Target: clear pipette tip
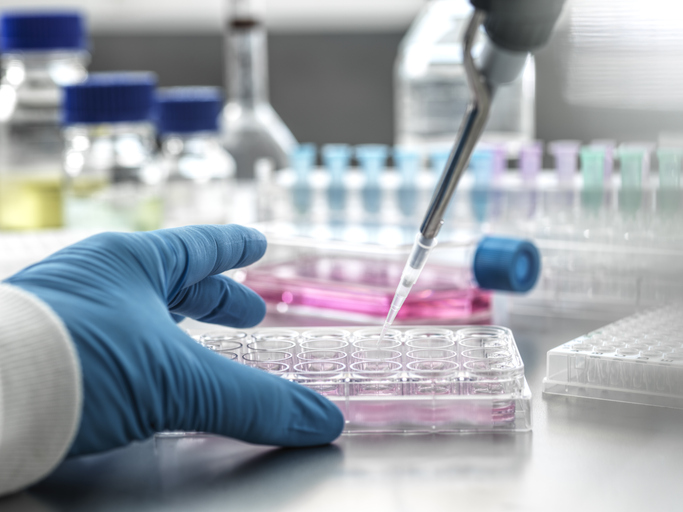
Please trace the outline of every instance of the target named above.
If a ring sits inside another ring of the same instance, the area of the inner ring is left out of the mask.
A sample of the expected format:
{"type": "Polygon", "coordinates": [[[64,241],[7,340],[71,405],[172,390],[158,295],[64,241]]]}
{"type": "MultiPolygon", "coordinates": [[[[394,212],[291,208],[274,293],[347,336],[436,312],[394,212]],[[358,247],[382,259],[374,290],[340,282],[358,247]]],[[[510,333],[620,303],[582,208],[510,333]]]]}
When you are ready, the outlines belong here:
{"type": "Polygon", "coordinates": [[[392,301],[389,311],[378,340],[378,345],[382,341],[387,331],[392,324],[420,274],[426,262],[428,254],[436,244],[436,239],[428,239],[418,233],[409,258],[403,270],[400,281],[392,301]]]}

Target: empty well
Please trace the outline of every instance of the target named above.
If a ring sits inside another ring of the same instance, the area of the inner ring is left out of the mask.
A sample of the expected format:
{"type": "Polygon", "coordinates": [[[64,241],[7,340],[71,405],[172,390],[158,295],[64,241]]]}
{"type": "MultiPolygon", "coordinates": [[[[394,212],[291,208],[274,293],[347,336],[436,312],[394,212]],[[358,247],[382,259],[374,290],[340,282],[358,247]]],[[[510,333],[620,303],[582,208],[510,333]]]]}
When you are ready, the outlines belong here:
{"type": "Polygon", "coordinates": [[[683,343],[683,305],[673,304],[633,315],[575,339],[549,351],[547,355],[547,373],[543,383],[543,393],[652,405],[683,409],[683,356],[680,351],[683,343]]]}

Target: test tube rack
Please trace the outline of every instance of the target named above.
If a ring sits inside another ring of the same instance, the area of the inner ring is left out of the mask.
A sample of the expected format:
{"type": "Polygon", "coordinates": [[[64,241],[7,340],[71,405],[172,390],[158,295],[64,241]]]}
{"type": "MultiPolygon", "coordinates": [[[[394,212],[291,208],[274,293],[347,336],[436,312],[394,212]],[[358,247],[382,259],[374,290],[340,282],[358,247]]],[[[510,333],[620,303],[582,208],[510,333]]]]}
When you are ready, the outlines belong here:
{"type": "Polygon", "coordinates": [[[349,328],[225,330],[193,335],[194,339],[209,349],[238,363],[251,366],[305,386],[325,396],[336,404],[345,415],[345,433],[470,432],[529,431],[531,427],[531,394],[524,376],[524,366],[510,329],[492,326],[464,327],[406,327],[391,330],[379,341],[380,327],[349,328]]]}
{"type": "Polygon", "coordinates": [[[672,304],[630,316],[573,340],[549,351],[547,355],[547,375],[542,383],[544,394],[572,396],[683,409],[683,304],[672,304]]]}

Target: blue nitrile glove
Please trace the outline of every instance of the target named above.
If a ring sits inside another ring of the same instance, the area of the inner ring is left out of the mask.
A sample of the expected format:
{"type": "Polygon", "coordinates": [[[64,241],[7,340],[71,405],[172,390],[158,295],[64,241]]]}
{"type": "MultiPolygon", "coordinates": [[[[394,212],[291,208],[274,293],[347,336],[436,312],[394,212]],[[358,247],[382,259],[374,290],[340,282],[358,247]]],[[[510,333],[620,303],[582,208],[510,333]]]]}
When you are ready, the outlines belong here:
{"type": "Polygon", "coordinates": [[[335,439],[344,427],[340,410],[325,398],[295,383],[231,361],[201,346],[177,327],[170,313],[235,327],[253,326],[263,318],[266,306],[257,294],[219,273],[257,261],[266,249],[265,237],[255,230],[233,225],[178,228],[145,233],[103,233],[68,247],[6,280],[40,298],[61,317],[73,338],[81,363],[84,395],[81,422],[69,455],[99,452],[141,440],[163,430],[207,431],[255,443],[285,446],[305,446],[325,444],[335,439]]]}

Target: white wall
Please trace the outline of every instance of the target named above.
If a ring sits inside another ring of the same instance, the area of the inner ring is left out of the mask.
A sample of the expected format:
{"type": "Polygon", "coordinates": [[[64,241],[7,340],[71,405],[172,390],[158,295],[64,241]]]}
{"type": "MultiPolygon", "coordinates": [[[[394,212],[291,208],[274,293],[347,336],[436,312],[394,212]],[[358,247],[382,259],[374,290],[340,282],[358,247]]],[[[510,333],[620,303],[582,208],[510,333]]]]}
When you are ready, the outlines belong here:
{"type": "MultiPolygon", "coordinates": [[[[221,31],[223,14],[226,0],[13,0],[0,0],[0,9],[15,7],[55,7],[64,6],[81,8],[87,13],[89,25],[94,32],[144,31],[148,32],[169,30],[178,31],[221,31]]],[[[266,20],[270,28],[279,32],[296,31],[329,31],[340,30],[377,31],[403,29],[407,27],[425,0],[265,0],[266,10],[266,20]]]]}

